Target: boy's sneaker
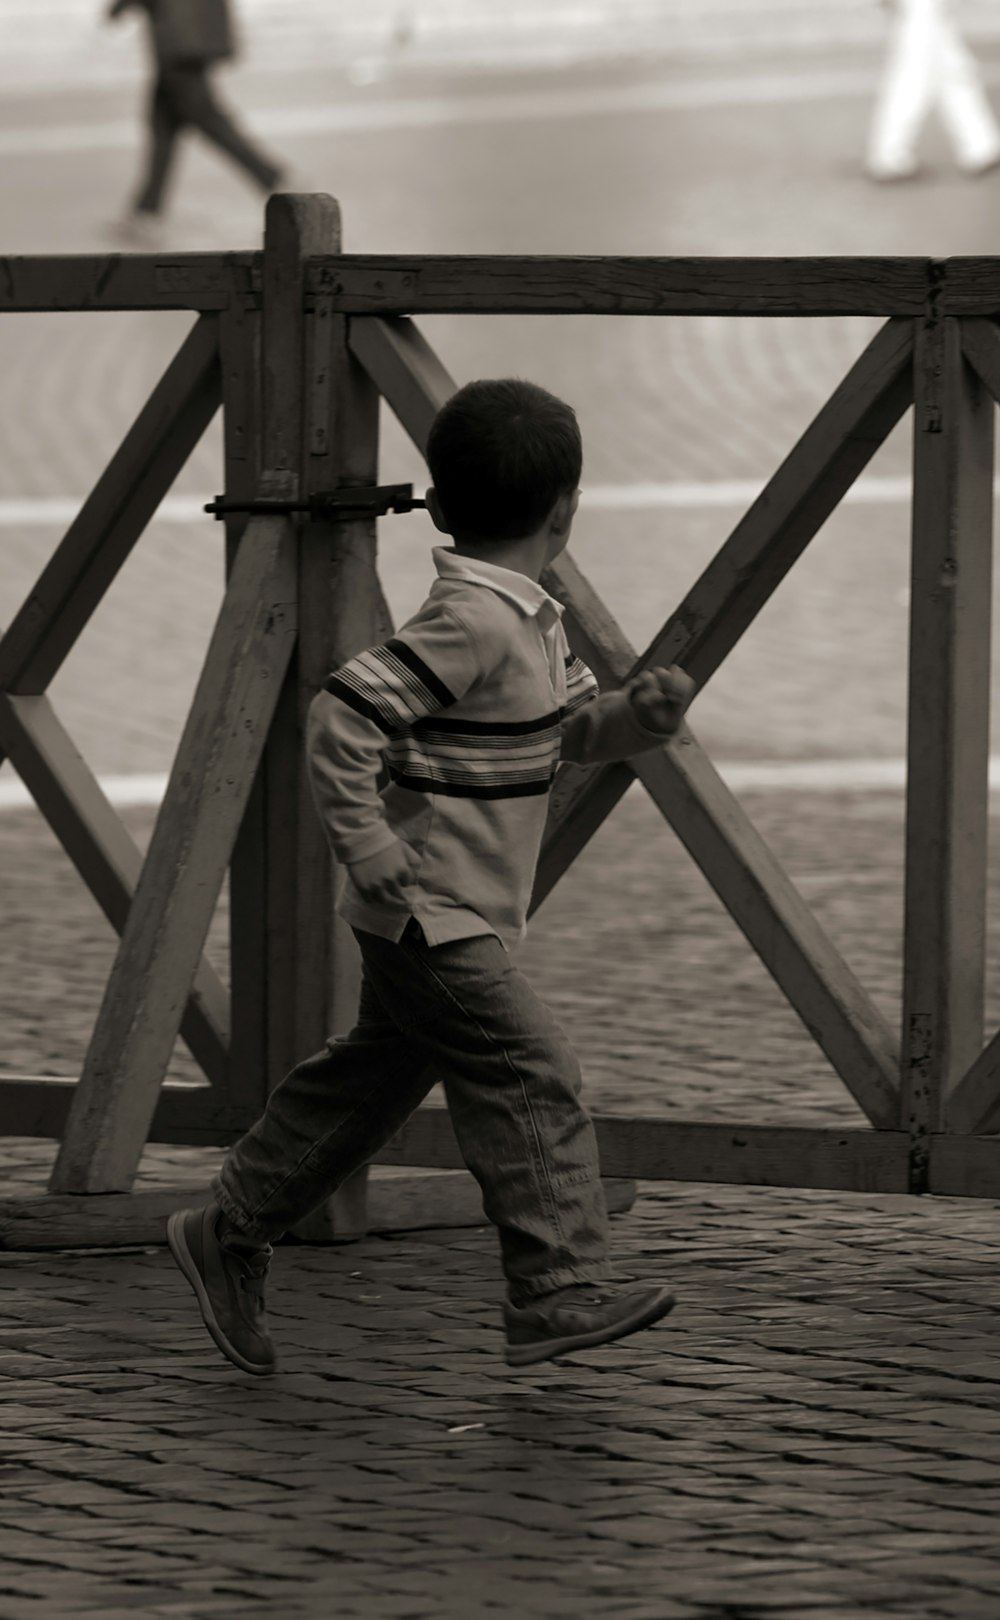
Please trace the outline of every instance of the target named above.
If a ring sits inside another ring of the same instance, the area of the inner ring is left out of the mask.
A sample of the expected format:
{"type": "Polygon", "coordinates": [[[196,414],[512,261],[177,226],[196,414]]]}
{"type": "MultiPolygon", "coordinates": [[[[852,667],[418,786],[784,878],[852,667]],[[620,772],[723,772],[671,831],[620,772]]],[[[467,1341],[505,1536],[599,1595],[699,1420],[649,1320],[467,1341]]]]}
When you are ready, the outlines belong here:
{"type": "Polygon", "coordinates": [[[503,1307],[507,1341],[506,1362],[514,1366],[523,1366],[624,1337],[663,1318],[673,1307],[675,1298],[666,1286],[638,1285],[627,1287],[598,1284],[583,1284],[564,1288],[519,1308],[507,1302],[503,1307]]]}
{"type": "Polygon", "coordinates": [[[277,1356],[265,1324],[264,1286],[270,1262],[270,1249],[255,1252],[225,1247],[215,1231],[221,1208],[214,1201],[202,1209],[180,1210],[170,1215],[167,1225],[167,1241],[177,1264],[193,1288],[207,1329],[220,1350],[238,1367],[251,1374],[266,1375],[275,1371],[277,1356]]]}

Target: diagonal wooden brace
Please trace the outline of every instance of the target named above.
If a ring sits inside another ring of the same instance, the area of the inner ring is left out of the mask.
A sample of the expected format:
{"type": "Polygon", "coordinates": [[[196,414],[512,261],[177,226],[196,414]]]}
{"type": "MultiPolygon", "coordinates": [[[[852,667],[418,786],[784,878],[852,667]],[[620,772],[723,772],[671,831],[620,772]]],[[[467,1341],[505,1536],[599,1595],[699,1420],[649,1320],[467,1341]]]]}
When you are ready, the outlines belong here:
{"type": "MultiPolygon", "coordinates": [[[[618,682],[649,665],[679,663],[704,687],[912,401],[912,322],[892,319],[882,327],[658,635],[630,668],[618,671],[618,682]]],[[[551,888],[626,791],[632,776],[621,765],[607,765],[558,781],[539,870],[539,898],[551,888]],[[573,838],[562,844],[562,829],[572,816],[573,838]]],[[[611,674],[583,650],[575,585],[580,575],[565,555],[548,570],[542,584],[570,610],[570,638],[605,686],[611,674]]],[[[595,603],[587,608],[592,620],[610,620],[607,610],[595,603]]],[[[584,642],[594,651],[584,625],[584,642]]]]}
{"type": "Polygon", "coordinates": [[[965,357],[973,367],[988,390],[996,404],[1000,405],[1000,329],[994,321],[982,319],[967,319],[960,323],[961,346],[965,357]]]}
{"type": "Polygon", "coordinates": [[[0,643],[0,690],[35,694],[46,690],[220,405],[221,388],[216,317],[202,316],[194,325],[48,563],[0,643]]]}
{"type": "Polygon", "coordinates": [[[882,1129],[895,1128],[899,1117],[898,1045],[882,1016],[689,731],[684,729],[668,747],[638,756],[631,762],[634,772],[690,854],[873,1126],[882,1129]]]}
{"type": "Polygon", "coordinates": [[[350,320],[348,345],[376,385],[415,444],[423,451],[435,413],[458,387],[418,328],[407,318],[385,319],[362,317],[350,320]]]}
{"type": "MultiPolygon", "coordinates": [[[[689,731],[685,728],[667,748],[642,754],[614,768],[626,788],[637,776],[690,853],[873,1125],[884,1129],[896,1124],[898,1113],[898,1048],[888,1026],[689,731]]],[[[618,685],[634,663],[635,654],[626,637],[577,567],[565,558],[561,562],[564,600],[572,604],[576,645],[602,685],[618,685]]],[[[577,846],[577,825],[572,805],[562,820],[557,838],[543,853],[531,909],[541,904],[553,860],[566,864],[566,845],[577,846]]],[[[572,768],[571,783],[588,776],[588,771],[572,768]]],[[[553,793],[560,791],[561,772],[553,793]]]]}
{"type": "Polygon", "coordinates": [[[50,1184],[52,1192],[128,1191],[144,1145],[179,1025],[296,639],[296,537],[288,520],[260,517],[249,526],[238,553],[96,1025],[50,1184]]]}
{"type": "Polygon", "coordinates": [[[990,1134],[1000,1130],[1000,1031],[990,1041],[955,1088],[946,1104],[948,1130],[955,1133],[973,1135],[990,1134]]]}
{"type": "MultiPolygon", "coordinates": [[[[142,853],[104,795],[102,789],[61,724],[47,696],[19,697],[0,694],[0,742],[79,874],[117,932],[122,934],[142,865],[142,853]]],[[[211,1084],[223,1089],[228,1075],[229,1001],[227,990],[204,957],[198,966],[179,1030],[211,1084]]]]}

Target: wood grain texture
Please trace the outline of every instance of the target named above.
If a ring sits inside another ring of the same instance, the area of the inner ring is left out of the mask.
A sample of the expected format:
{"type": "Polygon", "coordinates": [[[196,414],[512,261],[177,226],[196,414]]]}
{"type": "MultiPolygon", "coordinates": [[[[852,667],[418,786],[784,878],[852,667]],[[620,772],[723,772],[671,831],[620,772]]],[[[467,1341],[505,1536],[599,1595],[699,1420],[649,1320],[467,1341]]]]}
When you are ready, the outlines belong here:
{"type": "Polygon", "coordinates": [[[225,309],[233,297],[259,293],[261,254],[253,252],[196,253],[0,256],[0,312],[66,310],[185,309],[207,311],[225,309]]]}
{"type": "Polygon", "coordinates": [[[934,287],[934,300],[936,312],[939,316],[972,317],[991,317],[1000,314],[1000,258],[993,256],[954,256],[942,261],[932,262],[931,274],[934,287]]]}
{"type": "MultiPolygon", "coordinates": [[[[258,855],[262,868],[255,886],[264,903],[252,925],[259,938],[261,980],[257,988],[265,1016],[265,1083],[268,1094],[296,1062],[320,1048],[327,1035],[331,918],[328,855],[311,800],[303,755],[305,711],[325,672],[316,649],[317,617],[328,603],[322,542],[317,546],[314,526],[296,521],[294,527],[297,634],[261,766],[263,820],[258,855]]],[[[316,401],[307,363],[307,329],[317,318],[306,314],[303,287],[306,257],[339,249],[341,219],[331,198],[281,195],[270,198],[266,210],[262,323],[260,491],[297,498],[308,492],[312,462],[307,449],[310,403],[316,419],[316,401]]]]}
{"type": "Polygon", "coordinates": [[[199,958],[295,640],[296,548],[290,524],[282,518],[257,518],[251,523],[236,560],[101,1007],[54,1170],[52,1192],[120,1191],[129,1188],[145,1141],[193,975],[199,958]]]}
{"type": "Polygon", "coordinates": [[[995,403],[1000,403],[1000,328],[992,321],[980,319],[962,320],[959,327],[963,353],[989,391],[995,403]]]}
{"type": "MultiPolygon", "coordinates": [[[[425,312],[548,312],[768,314],[868,314],[921,316],[931,304],[942,315],[989,317],[1000,313],[1000,259],[989,256],[937,259],[921,257],[717,257],[350,254],[337,260],[322,255],[309,265],[306,297],[332,295],[342,313],[403,314],[425,312]]],[[[261,299],[262,255],[254,250],[225,253],[184,253],[0,256],[0,311],[171,309],[224,310],[234,298],[261,299]]]]}
{"type": "Polygon", "coordinates": [[[423,451],[434,415],[458,387],[414,323],[405,318],[383,319],[356,316],[348,322],[348,339],[350,348],[415,444],[423,451]]]}
{"type": "Polygon", "coordinates": [[[307,287],[311,294],[331,296],[336,309],[353,314],[481,313],[643,315],[766,315],[785,316],[877,314],[914,317],[924,314],[933,283],[933,260],[921,258],[731,258],[717,257],[460,255],[344,255],[310,263],[307,287]]]}
{"type": "Polygon", "coordinates": [[[947,1117],[947,1098],[980,1055],[983,1043],[992,554],[994,405],[981,380],[963,357],[958,322],[949,319],[920,326],[915,357],[914,487],[911,564],[902,1085],[900,1124],[912,1132],[915,1156],[925,1159],[928,1134],[941,1130],[947,1117]]]}
{"type": "Polygon", "coordinates": [[[1000,1199],[1000,1138],[993,1137],[957,1135],[950,1133],[930,1135],[928,1146],[929,1163],[926,1188],[931,1194],[954,1197],[975,1197],[996,1200],[1000,1199]]]}
{"type": "MultiPolygon", "coordinates": [[[[214,1087],[167,1082],[160,1088],[147,1141],[205,1147],[229,1145],[253,1123],[256,1116],[229,1104],[214,1087]]],[[[79,1080],[72,1078],[0,1074],[0,1116],[4,1121],[3,1135],[62,1139],[79,1080]]]]}
{"type": "MultiPolygon", "coordinates": [[[[263,1111],[267,1095],[267,999],[264,993],[266,944],[265,773],[257,771],[242,819],[230,862],[229,952],[232,1017],[228,1087],[232,1103],[246,1109],[254,1119],[263,1111]]],[[[228,498],[250,500],[256,492],[261,472],[261,314],[244,299],[236,299],[219,318],[220,354],[223,383],[224,489],[228,498]]],[[[248,513],[229,513],[224,520],[226,533],[226,579],[230,580],[250,518],[248,513]]]]}

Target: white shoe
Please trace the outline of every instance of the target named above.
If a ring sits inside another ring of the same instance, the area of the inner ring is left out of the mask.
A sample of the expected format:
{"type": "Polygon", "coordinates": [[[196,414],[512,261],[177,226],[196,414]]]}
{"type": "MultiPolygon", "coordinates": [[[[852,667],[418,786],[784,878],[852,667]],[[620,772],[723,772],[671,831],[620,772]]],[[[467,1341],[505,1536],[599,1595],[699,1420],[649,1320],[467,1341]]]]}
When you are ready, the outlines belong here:
{"type": "Polygon", "coordinates": [[[961,165],[963,173],[972,178],[979,178],[1000,168],[1000,149],[986,158],[970,163],[965,163],[961,165]]]}

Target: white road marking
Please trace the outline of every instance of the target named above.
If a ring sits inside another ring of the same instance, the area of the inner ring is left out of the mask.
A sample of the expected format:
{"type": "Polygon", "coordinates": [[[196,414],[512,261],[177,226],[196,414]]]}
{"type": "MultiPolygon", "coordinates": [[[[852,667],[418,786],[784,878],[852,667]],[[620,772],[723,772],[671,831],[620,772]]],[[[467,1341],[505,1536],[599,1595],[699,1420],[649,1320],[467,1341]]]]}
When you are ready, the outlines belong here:
{"type": "MultiPolygon", "coordinates": [[[[879,759],[767,760],[754,761],[716,762],[716,769],[733,792],[759,791],[780,793],[794,791],[817,793],[844,791],[874,791],[903,792],[906,784],[906,761],[900,758],[879,759]]],[[[111,804],[117,808],[160,806],[168,783],[166,773],[100,776],[99,785],[111,804]]],[[[33,801],[27,789],[9,768],[0,770],[0,813],[33,808],[33,801]]],[[[1000,792],[1000,755],[989,761],[989,784],[991,791],[1000,792]]]]}
{"type": "MultiPolygon", "coordinates": [[[[59,527],[69,525],[79,513],[86,496],[39,497],[0,499],[0,527],[59,527]]],[[[156,515],[160,521],[183,524],[202,521],[209,523],[215,521],[203,511],[204,505],[214,496],[167,496],[161,504],[156,515]]]]}
{"type": "MultiPolygon", "coordinates": [[[[735,106],[773,105],[871,96],[878,83],[878,69],[867,68],[774,74],[721,75],[680,81],[601,87],[576,86],[542,91],[439,97],[395,97],[257,110],[253,127],[264,136],[361,133],[460,124],[503,123],[649,111],[683,111],[735,106]]],[[[136,119],[12,127],[0,131],[0,156],[59,153],[134,146],[140,131],[136,119]]]]}
{"type": "MultiPolygon", "coordinates": [[[[765,481],[756,479],[735,479],[702,482],[685,480],[620,484],[597,484],[583,487],[581,505],[585,509],[606,511],[648,509],[716,509],[749,507],[761,492],[765,481]]],[[[69,525],[78,513],[85,497],[62,496],[0,499],[0,527],[56,527],[69,525]]],[[[889,504],[908,501],[912,487],[908,476],[863,477],[847,491],[843,499],[849,503],[889,504]]],[[[168,495],[157,510],[156,520],[171,524],[210,523],[215,521],[202,510],[213,495],[196,496],[168,495]]],[[[995,489],[1000,496],[1000,478],[995,489]]]]}

